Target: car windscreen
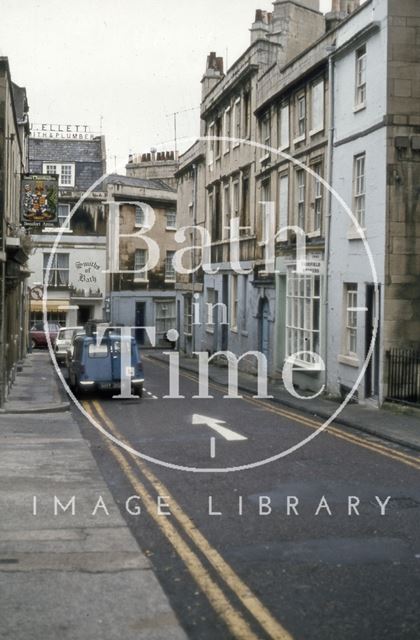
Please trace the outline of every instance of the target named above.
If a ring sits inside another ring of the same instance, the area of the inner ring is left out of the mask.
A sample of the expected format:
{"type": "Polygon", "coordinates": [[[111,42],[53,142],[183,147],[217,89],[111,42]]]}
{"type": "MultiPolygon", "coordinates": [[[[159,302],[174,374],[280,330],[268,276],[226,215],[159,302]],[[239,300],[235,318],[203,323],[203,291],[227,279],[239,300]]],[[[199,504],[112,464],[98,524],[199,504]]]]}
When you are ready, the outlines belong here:
{"type": "Polygon", "coordinates": [[[71,340],[72,336],[73,336],[74,330],[70,329],[59,330],[58,339],[61,340],[71,340]]]}

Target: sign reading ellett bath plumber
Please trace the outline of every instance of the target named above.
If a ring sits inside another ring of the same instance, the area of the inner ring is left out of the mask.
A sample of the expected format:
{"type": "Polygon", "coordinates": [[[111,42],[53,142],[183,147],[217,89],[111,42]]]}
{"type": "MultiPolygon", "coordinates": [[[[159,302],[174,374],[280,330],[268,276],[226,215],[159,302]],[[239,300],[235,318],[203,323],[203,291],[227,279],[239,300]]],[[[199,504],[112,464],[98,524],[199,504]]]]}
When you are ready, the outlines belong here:
{"type": "Polygon", "coordinates": [[[40,123],[31,123],[30,128],[30,136],[33,138],[37,138],[60,139],[67,140],[71,139],[76,140],[91,140],[99,134],[92,131],[89,126],[80,124],[62,124],[40,123]]]}
{"type": "Polygon", "coordinates": [[[21,222],[25,225],[38,225],[44,223],[54,224],[57,220],[58,186],[58,177],[53,175],[24,175],[22,182],[21,205],[21,222]]]}

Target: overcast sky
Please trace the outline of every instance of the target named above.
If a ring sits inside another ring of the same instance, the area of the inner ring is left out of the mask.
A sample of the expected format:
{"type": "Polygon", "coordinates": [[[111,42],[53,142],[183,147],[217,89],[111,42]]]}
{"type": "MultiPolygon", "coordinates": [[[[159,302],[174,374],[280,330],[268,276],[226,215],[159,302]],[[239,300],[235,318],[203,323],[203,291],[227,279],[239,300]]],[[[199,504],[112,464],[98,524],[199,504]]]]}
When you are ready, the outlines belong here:
{"type": "MultiPolygon", "coordinates": [[[[108,169],[123,172],[130,152],[144,152],[154,145],[173,149],[173,111],[190,110],[177,116],[179,137],[195,137],[199,130],[200,81],[205,69],[206,55],[214,50],[231,65],[249,44],[249,30],[257,8],[272,10],[271,0],[159,0],[67,0],[0,0],[0,55],[8,56],[13,80],[27,89],[31,122],[85,124],[99,132],[101,120],[108,151],[108,169]]],[[[321,10],[328,10],[331,0],[321,0],[321,10]]]]}

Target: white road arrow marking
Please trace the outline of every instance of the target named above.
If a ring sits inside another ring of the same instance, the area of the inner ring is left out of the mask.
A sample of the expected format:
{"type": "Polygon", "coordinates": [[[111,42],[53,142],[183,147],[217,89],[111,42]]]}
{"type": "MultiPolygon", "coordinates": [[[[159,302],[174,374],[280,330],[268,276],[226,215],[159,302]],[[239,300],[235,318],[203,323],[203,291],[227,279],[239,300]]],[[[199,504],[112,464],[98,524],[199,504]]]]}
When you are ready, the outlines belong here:
{"type": "Polygon", "coordinates": [[[206,425],[218,433],[228,441],[234,441],[247,440],[247,438],[236,432],[221,425],[226,424],[225,421],[220,420],[198,414],[194,414],[192,418],[192,423],[197,425],[202,424],[206,425]]]}

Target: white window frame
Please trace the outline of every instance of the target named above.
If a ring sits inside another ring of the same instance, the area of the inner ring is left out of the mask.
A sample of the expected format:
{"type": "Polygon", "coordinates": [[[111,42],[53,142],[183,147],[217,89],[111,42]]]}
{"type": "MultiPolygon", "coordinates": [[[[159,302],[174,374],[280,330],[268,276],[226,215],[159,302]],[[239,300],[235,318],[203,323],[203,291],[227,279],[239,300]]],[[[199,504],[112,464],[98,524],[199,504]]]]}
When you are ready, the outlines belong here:
{"type": "MultiPolygon", "coordinates": [[[[271,147],[271,111],[269,108],[263,115],[260,121],[260,138],[261,144],[267,147],[271,147]]],[[[264,148],[261,148],[261,162],[267,159],[270,155],[270,151],[264,148]]]]}
{"type": "MultiPolygon", "coordinates": [[[[268,209],[267,205],[260,204],[261,218],[261,243],[265,244],[268,239],[267,236],[267,221],[266,217],[268,209]]],[[[271,179],[267,178],[261,183],[261,187],[260,198],[261,203],[265,202],[268,203],[272,201],[271,196],[271,179]]]]}
{"type": "Polygon", "coordinates": [[[277,222],[277,228],[276,233],[278,233],[277,237],[277,241],[287,241],[288,237],[288,233],[285,228],[289,223],[289,172],[278,173],[278,199],[277,222]],[[281,229],[285,229],[285,230],[279,233],[281,229]]]}
{"type": "MultiPolygon", "coordinates": [[[[141,248],[136,248],[134,252],[134,270],[135,272],[139,269],[145,267],[148,261],[148,253],[147,249],[141,248]],[[140,252],[145,252],[141,255],[144,255],[144,261],[139,261],[140,252]]],[[[134,282],[148,282],[148,271],[146,270],[141,273],[134,273],[134,282]]]]}
{"type": "Polygon", "coordinates": [[[223,200],[222,205],[223,227],[223,231],[222,235],[223,239],[229,238],[230,234],[230,227],[231,205],[231,198],[230,181],[223,183],[223,200]]]}
{"type": "Polygon", "coordinates": [[[358,287],[356,283],[348,283],[344,285],[345,290],[344,294],[345,298],[345,315],[344,338],[344,354],[347,356],[356,360],[358,358],[357,353],[357,344],[358,340],[357,323],[358,316],[357,312],[358,300],[358,287]]]}
{"type": "Polygon", "coordinates": [[[166,229],[169,230],[176,230],[177,228],[177,214],[176,209],[172,209],[168,211],[167,211],[165,215],[166,219],[166,229]],[[168,220],[171,215],[172,219],[172,223],[169,223],[168,220]]]}
{"type": "MultiPolygon", "coordinates": [[[[320,276],[310,273],[298,274],[293,268],[289,268],[287,273],[286,318],[286,356],[289,357],[301,351],[309,351],[319,355],[321,351],[321,285],[320,276]]],[[[308,353],[295,358],[296,364],[308,369],[314,368],[315,363],[308,353]]]]}
{"type": "Polygon", "coordinates": [[[59,187],[75,187],[75,163],[60,163],[51,161],[49,162],[43,162],[43,173],[51,175],[58,175],[59,178],[58,183],[59,187]],[[63,181],[63,168],[70,168],[70,181],[63,181]]]}
{"type": "Polygon", "coordinates": [[[367,70],[367,49],[366,44],[356,50],[355,55],[355,100],[354,109],[357,111],[366,108],[367,84],[366,72],[367,70]]]}
{"type": "Polygon", "coordinates": [[[61,229],[69,230],[70,228],[70,222],[69,220],[66,224],[66,220],[70,213],[70,208],[71,210],[70,204],[66,203],[63,203],[59,202],[57,206],[57,221],[60,228],[61,229]],[[64,215],[59,215],[60,207],[66,209],[66,214],[64,215]]]}
{"type": "Polygon", "coordinates": [[[365,229],[366,227],[366,152],[354,156],[353,175],[353,209],[354,215],[358,222],[361,229],[365,229]]]}
{"type": "Polygon", "coordinates": [[[173,250],[167,250],[165,258],[165,282],[171,283],[176,282],[176,272],[175,268],[173,264],[173,259],[176,252],[173,250]]]}
{"type": "Polygon", "coordinates": [[[325,96],[324,81],[322,77],[313,83],[311,89],[311,125],[310,136],[312,136],[323,131],[325,126],[325,96]]]}
{"type": "Polygon", "coordinates": [[[193,311],[192,303],[192,297],[189,293],[184,296],[183,325],[184,335],[192,336],[192,309],[193,311]]]}
{"type": "MultiPolygon", "coordinates": [[[[324,201],[323,194],[323,185],[320,179],[316,177],[312,178],[313,199],[312,203],[313,209],[312,230],[310,235],[317,236],[321,235],[322,230],[324,201]]],[[[311,167],[315,174],[321,178],[323,177],[322,173],[323,167],[322,162],[320,161],[313,164],[311,167]]]]}
{"type": "Polygon", "coordinates": [[[208,143],[207,147],[208,159],[208,166],[211,167],[213,166],[215,157],[215,139],[214,141],[215,133],[215,122],[213,121],[209,124],[208,131],[208,137],[213,138],[213,140],[209,140],[208,143]]]}
{"type": "Polygon", "coordinates": [[[306,231],[306,171],[302,169],[297,169],[295,174],[296,178],[296,223],[302,230],[306,231]]]}
{"type": "Polygon", "coordinates": [[[157,336],[161,336],[165,337],[168,330],[176,328],[176,307],[175,300],[171,299],[163,299],[155,301],[155,324],[157,336]]]}
{"type": "Polygon", "coordinates": [[[251,99],[251,91],[245,91],[243,95],[243,139],[249,139],[251,135],[251,112],[252,108],[251,99]]]}
{"type": "Polygon", "coordinates": [[[295,107],[296,113],[295,119],[296,121],[296,133],[294,141],[295,144],[304,141],[306,137],[306,126],[307,114],[306,93],[301,91],[296,97],[295,107]]]}
{"type": "MultiPolygon", "coordinates": [[[[49,276],[48,287],[68,287],[70,283],[70,253],[64,253],[56,252],[53,257],[51,268],[49,272],[49,276]],[[58,262],[62,262],[61,258],[67,258],[67,265],[62,265],[58,266],[58,262]]],[[[51,255],[48,251],[43,254],[43,282],[45,282],[46,270],[51,255]]]]}
{"type": "MultiPolygon", "coordinates": [[[[231,138],[231,107],[229,106],[224,110],[223,121],[223,138],[231,138]]],[[[231,145],[230,140],[223,140],[223,154],[229,154],[231,145]]]]}
{"type": "Polygon", "coordinates": [[[283,150],[289,148],[290,144],[290,109],[289,102],[281,104],[278,108],[278,142],[279,150],[283,150]]]}
{"type": "Polygon", "coordinates": [[[134,205],[134,226],[137,228],[142,228],[146,226],[146,215],[144,210],[143,207],[142,207],[138,205],[134,205]]]}
{"type": "Polygon", "coordinates": [[[235,148],[240,146],[241,130],[241,99],[240,97],[235,100],[234,104],[233,113],[233,136],[235,139],[233,146],[235,148]]]}

